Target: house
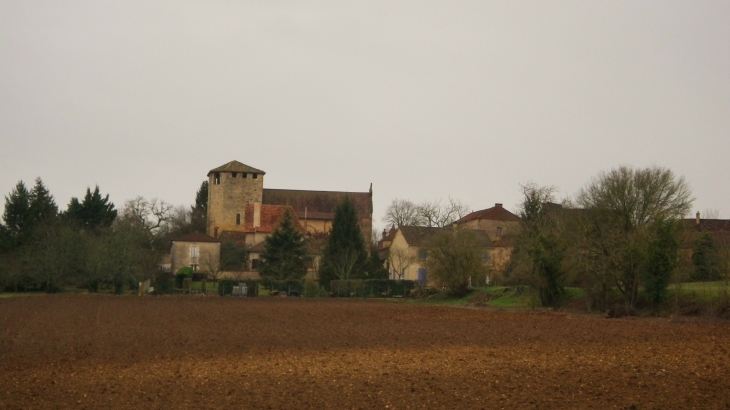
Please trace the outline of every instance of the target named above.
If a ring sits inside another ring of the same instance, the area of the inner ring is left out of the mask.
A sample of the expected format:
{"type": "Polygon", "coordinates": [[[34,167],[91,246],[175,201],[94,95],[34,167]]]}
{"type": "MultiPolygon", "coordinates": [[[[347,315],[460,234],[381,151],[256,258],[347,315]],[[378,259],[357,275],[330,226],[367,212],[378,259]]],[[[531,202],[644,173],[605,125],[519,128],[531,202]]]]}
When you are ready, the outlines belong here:
{"type": "MultiPolygon", "coordinates": [[[[208,225],[207,234],[216,239],[231,240],[239,244],[244,244],[249,248],[250,258],[245,277],[258,277],[257,268],[266,237],[272,233],[287,210],[293,214],[295,224],[308,239],[310,251],[315,252],[321,247],[314,243],[320,241],[331,229],[336,209],[346,197],[351,200],[357,212],[364,241],[369,242],[372,230],[372,184],[367,192],[317,191],[264,188],[265,172],[237,161],[231,161],[208,172],[209,182],[207,216],[208,225]]],[[[317,255],[313,255],[313,259],[310,263],[310,274],[315,273],[317,255]]],[[[226,276],[241,276],[238,273],[226,276]]]]}
{"type": "MultiPolygon", "coordinates": [[[[426,262],[428,258],[428,248],[430,241],[439,235],[446,233],[453,233],[454,227],[439,228],[435,227],[402,226],[387,233],[380,242],[379,247],[380,256],[386,260],[386,267],[390,273],[390,278],[394,280],[411,280],[418,281],[423,285],[429,284],[426,262]]],[[[483,245],[482,260],[489,265],[495,251],[492,241],[484,231],[475,230],[477,237],[483,245]]]]}
{"type": "Polygon", "coordinates": [[[454,224],[461,228],[475,229],[484,231],[494,243],[505,237],[514,236],[519,228],[520,222],[520,218],[503,207],[502,203],[496,203],[494,207],[489,208],[473,212],[456,221],[454,224]]]}
{"type": "Polygon", "coordinates": [[[199,232],[195,232],[179,237],[172,241],[170,260],[171,273],[176,273],[180,268],[188,266],[193,268],[193,271],[201,270],[206,271],[213,269],[218,269],[220,257],[220,249],[221,241],[208,235],[199,232]]]}

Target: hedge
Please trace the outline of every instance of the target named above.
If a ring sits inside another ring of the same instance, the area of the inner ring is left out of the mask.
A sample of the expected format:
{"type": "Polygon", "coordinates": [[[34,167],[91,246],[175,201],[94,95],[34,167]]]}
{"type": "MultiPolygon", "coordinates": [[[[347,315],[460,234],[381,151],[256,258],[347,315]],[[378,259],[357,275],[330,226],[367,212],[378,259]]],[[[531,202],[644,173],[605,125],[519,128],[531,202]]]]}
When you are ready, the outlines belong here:
{"type": "Polygon", "coordinates": [[[330,282],[330,292],[333,297],[407,297],[412,289],[416,287],[416,281],[404,280],[371,279],[369,280],[334,280],[330,282]]]}

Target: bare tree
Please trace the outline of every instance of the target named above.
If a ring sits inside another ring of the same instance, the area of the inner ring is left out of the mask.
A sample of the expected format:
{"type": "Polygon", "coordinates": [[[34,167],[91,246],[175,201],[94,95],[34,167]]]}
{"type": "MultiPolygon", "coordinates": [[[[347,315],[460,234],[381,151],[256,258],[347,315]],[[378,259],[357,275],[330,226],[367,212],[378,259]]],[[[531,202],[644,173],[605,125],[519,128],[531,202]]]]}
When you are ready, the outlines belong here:
{"type": "Polygon", "coordinates": [[[409,200],[394,199],[388,207],[385,214],[383,221],[390,225],[395,227],[406,226],[417,226],[422,224],[421,216],[419,214],[417,205],[409,200]]]}
{"type": "Polygon", "coordinates": [[[687,215],[693,199],[689,185],[682,177],[676,178],[671,170],[658,167],[638,169],[623,166],[608,172],[601,173],[578,193],[577,203],[590,212],[584,213],[586,229],[585,252],[592,260],[593,264],[604,277],[611,277],[618,290],[624,295],[628,311],[632,310],[638,295],[644,245],[650,236],[650,225],[657,222],[675,220],[687,215]]]}
{"type": "Polygon", "coordinates": [[[387,257],[390,262],[390,264],[395,271],[398,276],[399,281],[400,280],[404,279],[407,268],[414,264],[417,260],[417,257],[415,253],[403,248],[392,249],[391,247],[388,253],[388,257],[387,257]]]}
{"type": "Polygon", "coordinates": [[[441,200],[429,201],[425,201],[418,205],[419,220],[423,226],[432,227],[444,227],[451,224],[464,216],[468,215],[468,205],[449,197],[447,203],[442,204],[441,200]]]}
{"type": "Polygon", "coordinates": [[[150,234],[154,235],[160,230],[166,230],[168,226],[175,216],[173,206],[165,201],[155,198],[148,200],[140,196],[126,202],[121,214],[121,219],[132,221],[139,226],[147,230],[150,234]]]}
{"type": "Polygon", "coordinates": [[[720,217],[720,212],[718,209],[714,208],[712,209],[705,209],[703,213],[699,216],[704,219],[719,219],[720,217]]]}
{"type": "Polygon", "coordinates": [[[386,214],[383,221],[394,227],[407,226],[443,227],[451,224],[469,213],[469,209],[467,205],[450,197],[445,204],[441,200],[427,201],[417,204],[407,200],[395,199],[386,210],[386,214]]]}
{"type": "Polygon", "coordinates": [[[202,269],[214,282],[218,281],[224,272],[224,268],[220,261],[220,257],[214,253],[207,249],[205,250],[201,250],[199,259],[200,265],[202,269]]]}

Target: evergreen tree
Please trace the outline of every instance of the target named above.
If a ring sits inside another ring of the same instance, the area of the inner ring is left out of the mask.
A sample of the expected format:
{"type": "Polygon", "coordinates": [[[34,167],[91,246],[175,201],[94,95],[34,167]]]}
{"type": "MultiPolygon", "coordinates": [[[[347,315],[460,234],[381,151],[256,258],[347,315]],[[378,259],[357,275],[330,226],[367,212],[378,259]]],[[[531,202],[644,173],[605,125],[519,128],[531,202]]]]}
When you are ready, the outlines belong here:
{"type": "Polygon", "coordinates": [[[202,182],[200,187],[196,193],[195,206],[191,207],[191,224],[193,230],[205,233],[207,230],[207,217],[208,195],[208,180],[202,182]]]}
{"type": "Polygon", "coordinates": [[[679,244],[674,229],[674,221],[668,221],[658,220],[651,225],[651,237],[647,245],[643,265],[642,273],[644,290],[650,301],[657,304],[663,300],[672,274],[678,263],[678,256],[679,244]]]}
{"type": "Polygon", "coordinates": [[[703,281],[712,281],[720,279],[720,275],[718,251],[712,236],[710,233],[705,232],[698,237],[695,242],[693,247],[692,260],[694,267],[694,271],[692,275],[692,280],[703,281]]]}
{"type": "Polygon", "coordinates": [[[266,238],[266,243],[264,251],[261,256],[260,273],[262,277],[279,280],[300,279],[306,275],[305,255],[306,257],[304,236],[294,228],[291,213],[287,210],[284,217],[277,228],[270,236],[266,238]]]}
{"type": "Polygon", "coordinates": [[[356,210],[350,198],[346,197],[344,201],[337,207],[332,226],[324,252],[319,274],[320,283],[328,287],[331,280],[342,279],[359,279],[364,278],[367,267],[367,254],[356,210]]]}
{"type": "Polygon", "coordinates": [[[30,210],[30,195],[24,183],[20,180],[16,185],[15,189],[11,191],[10,195],[5,197],[5,208],[3,218],[6,234],[11,244],[8,246],[12,247],[20,245],[28,234],[29,220],[31,215],[30,210]]]}
{"type": "Polygon", "coordinates": [[[72,198],[64,215],[68,218],[76,221],[84,227],[88,229],[99,229],[111,227],[117,215],[117,211],[114,208],[114,204],[110,202],[108,193],[104,198],[101,197],[98,184],[92,194],[89,187],[82,203],[76,197],[72,198]]]}
{"type": "Polygon", "coordinates": [[[29,218],[31,225],[35,226],[43,221],[57,216],[58,212],[58,208],[53,197],[43,183],[40,177],[35,180],[35,185],[29,194],[30,201],[29,210],[29,218]]]}

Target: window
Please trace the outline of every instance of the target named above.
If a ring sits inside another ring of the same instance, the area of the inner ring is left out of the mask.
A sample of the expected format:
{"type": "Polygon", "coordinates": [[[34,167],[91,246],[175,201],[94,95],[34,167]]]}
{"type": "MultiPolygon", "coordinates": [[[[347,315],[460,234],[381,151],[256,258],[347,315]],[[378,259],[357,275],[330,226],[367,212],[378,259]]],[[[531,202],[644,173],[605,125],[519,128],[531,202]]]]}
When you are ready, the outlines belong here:
{"type": "Polygon", "coordinates": [[[198,266],[200,265],[197,264],[191,264],[190,267],[192,268],[193,272],[196,272],[198,270],[198,266]]]}
{"type": "Polygon", "coordinates": [[[427,250],[419,250],[418,256],[419,260],[423,260],[422,261],[427,259],[428,254],[427,250]]]}
{"type": "Polygon", "coordinates": [[[214,227],[214,237],[217,238],[218,236],[218,229],[219,229],[218,227],[214,227]]]}
{"type": "Polygon", "coordinates": [[[236,217],[236,225],[240,225],[241,221],[241,217],[240,214],[237,214],[236,217]]]}
{"type": "Polygon", "coordinates": [[[254,173],[252,175],[253,180],[254,179],[258,179],[258,174],[254,173]]]}
{"type": "Polygon", "coordinates": [[[197,245],[191,245],[190,250],[190,257],[194,259],[194,258],[198,258],[199,254],[199,246],[197,245]]]}
{"type": "Polygon", "coordinates": [[[498,227],[497,228],[497,234],[496,232],[497,237],[501,237],[502,235],[503,229],[504,228],[500,226],[498,227]]]}
{"type": "Polygon", "coordinates": [[[425,268],[419,268],[418,271],[418,280],[421,286],[423,286],[426,284],[427,278],[427,272],[425,268]]]}
{"type": "Polygon", "coordinates": [[[215,174],[214,172],[213,184],[216,185],[220,184],[220,173],[216,172],[215,174]]]}
{"type": "Polygon", "coordinates": [[[237,173],[235,172],[232,173],[232,178],[237,178],[237,173]]]}
{"type": "Polygon", "coordinates": [[[242,173],[242,178],[246,179],[248,176],[248,174],[246,173],[242,173]]]}
{"type": "Polygon", "coordinates": [[[482,258],[482,262],[488,262],[489,260],[489,253],[487,252],[483,252],[481,258],[482,258]]]}
{"type": "Polygon", "coordinates": [[[251,267],[253,271],[257,271],[259,269],[260,261],[259,259],[252,259],[251,262],[251,267]]]}

